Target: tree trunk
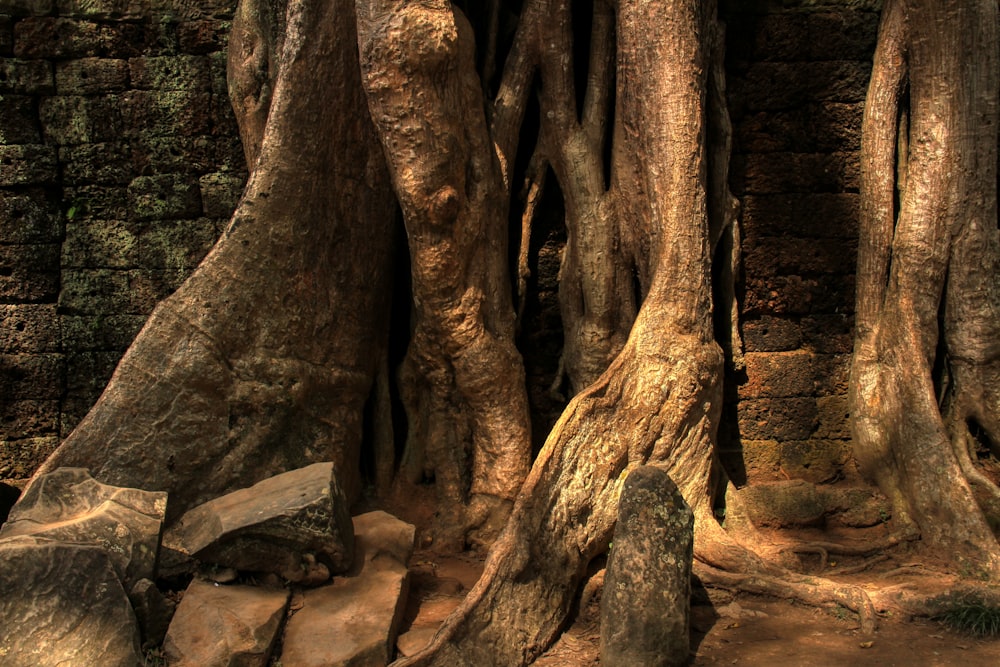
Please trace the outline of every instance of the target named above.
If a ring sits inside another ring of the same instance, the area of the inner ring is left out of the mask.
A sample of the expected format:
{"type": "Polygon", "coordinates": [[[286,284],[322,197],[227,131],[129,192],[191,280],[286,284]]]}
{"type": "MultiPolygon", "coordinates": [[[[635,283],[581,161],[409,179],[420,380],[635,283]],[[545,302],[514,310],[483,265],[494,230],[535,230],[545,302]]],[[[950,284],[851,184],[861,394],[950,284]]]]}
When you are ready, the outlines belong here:
{"type": "Polygon", "coordinates": [[[529,417],[523,365],[514,344],[514,312],[507,267],[507,237],[508,191],[482,106],[481,84],[474,68],[474,36],[466,18],[445,0],[416,4],[393,0],[358,1],[361,63],[368,100],[403,211],[410,246],[415,323],[407,357],[408,415],[413,426],[409,456],[416,457],[415,446],[424,450],[443,499],[454,507],[468,506],[464,522],[449,516],[437,529],[438,537],[462,547],[468,527],[480,529],[475,539],[487,543],[494,540],[527,473],[530,451],[529,417]]]}
{"type": "Polygon", "coordinates": [[[891,0],[886,3],[863,126],[861,239],[859,246],[857,329],[850,395],[858,463],[894,502],[894,520],[902,530],[919,532],[928,543],[972,571],[1000,574],[1000,551],[991,527],[1000,517],[997,487],[977,470],[973,431],[982,432],[994,448],[999,441],[1000,393],[1000,240],[997,223],[996,175],[998,70],[997,5],[991,0],[932,2],[928,0],[891,0]]]}
{"type": "Polygon", "coordinates": [[[246,192],[221,240],[189,279],[157,308],[121,362],[105,392],[88,415],[42,467],[39,474],[64,466],[86,466],[101,482],[170,492],[168,514],[175,518],[195,504],[282,471],[325,460],[334,460],[349,497],[359,494],[358,460],[365,403],[369,395],[388,321],[393,202],[389,179],[368,116],[360,79],[351,1],[289,0],[287,10],[253,0],[243,0],[234,29],[234,95],[249,159],[258,154],[246,192]],[[257,79],[257,89],[239,83],[257,79]],[[268,55],[266,68],[260,64],[261,52],[268,55]]]}
{"type": "MultiPolygon", "coordinates": [[[[426,651],[401,665],[527,664],[540,654],[560,630],[589,561],[605,552],[612,532],[621,484],[630,469],[649,462],[662,466],[678,484],[702,526],[711,523],[715,461],[712,449],[721,406],[722,352],[713,339],[706,150],[706,79],[716,15],[710,3],[621,1],[617,13],[617,100],[611,188],[607,194],[621,218],[631,220],[637,243],[632,250],[649,279],[648,292],[623,349],[599,378],[571,401],[536,460],[506,528],[490,554],[483,577],[426,651]]],[[[543,71],[542,87],[550,86],[543,71]]]]}

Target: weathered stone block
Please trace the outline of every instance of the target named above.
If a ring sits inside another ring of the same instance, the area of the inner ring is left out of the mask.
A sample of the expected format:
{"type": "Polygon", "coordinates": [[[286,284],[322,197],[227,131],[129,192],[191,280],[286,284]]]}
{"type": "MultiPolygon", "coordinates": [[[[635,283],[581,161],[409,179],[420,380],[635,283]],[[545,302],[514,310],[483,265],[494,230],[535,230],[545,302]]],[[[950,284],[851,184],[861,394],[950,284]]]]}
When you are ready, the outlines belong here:
{"type": "Polygon", "coordinates": [[[36,244],[59,243],[62,233],[62,218],[58,205],[43,189],[28,189],[16,193],[0,190],[0,244],[36,244]]]}
{"type": "Polygon", "coordinates": [[[32,97],[19,95],[0,95],[0,144],[41,144],[41,136],[34,108],[34,101],[32,97]]]}
{"type": "Polygon", "coordinates": [[[851,354],[823,354],[816,356],[815,361],[816,395],[821,396],[830,396],[843,395],[847,394],[851,363],[851,354]]]}
{"type": "Polygon", "coordinates": [[[62,288],[59,294],[58,304],[61,312],[76,315],[100,315],[105,314],[142,313],[147,311],[137,309],[133,303],[133,297],[131,293],[133,275],[131,271],[106,269],[67,269],[62,272],[62,288]]]}
{"type": "Polygon", "coordinates": [[[59,404],[56,399],[48,400],[5,400],[0,403],[0,441],[12,440],[29,437],[50,437],[58,434],[59,404]]]}
{"type": "Polygon", "coordinates": [[[36,353],[59,352],[61,343],[59,325],[54,304],[21,304],[19,305],[0,305],[0,351],[7,353],[36,353]]]}
{"type": "MultiPolygon", "coordinates": [[[[8,56],[13,54],[14,37],[13,36],[13,22],[10,16],[0,15],[0,55],[8,56]]],[[[9,2],[12,0],[0,0],[0,5],[4,2],[9,2]]]]}
{"type": "Polygon", "coordinates": [[[112,143],[85,144],[61,147],[59,151],[59,158],[63,165],[63,179],[65,183],[72,184],[98,183],[103,184],[128,184],[133,178],[132,164],[122,144],[112,143]]]}
{"type": "Polygon", "coordinates": [[[835,238],[852,239],[857,237],[857,223],[860,201],[859,195],[855,193],[807,193],[796,194],[749,195],[743,198],[742,226],[748,242],[764,237],[789,236],[804,238],[835,238]]]}
{"type": "Polygon", "coordinates": [[[196,92],[210,91],[211,85],[209,61],[205,56],[187,55],[143,57],[130,59],[129,64],[132,86],[137,89],[163,91],[174,90],[196,92]]]}
{"type": "Polygon", "coordinates": [[[165,221],[158,221],[147,226],[140,234],[140,264],[145,267],[190,270],[194,269],[213,246],[218,236],[214,221],[206,218],[200,218],[195,220],[165,221]]]}
{"type": "Polygon", "coordinates": [[[190,275],[190,271],[186,269],[146,269],[130,272],[130,307],[134,308],[132,312],[149,314],[158,302],[173,293],[190,275]]]}
{"type": "Polygon", "coordinates": [[[816,357],[808,352],[793,351],[788,352],[746,353],[745,358],[748,382],[739,387],[739,395],[744,398],[756,398],[810,396],[814,394],[816,387],[816,357]]]}
{"type": "Polygon", "coordinates": [[[101,57],[120,58],[138,55],[156,40],[156,26],[149,22],[118,23],[114,24],[55,17],[25,18],[14,25],[14,54],[21,58],[53,58],[64,59],[88,57],[101,57]]]}
{"type": "Polygon", "coordinates": [[[777,237],[755,239],[756,243],[747,247],[744,252],[744,264],[747,272],[759,277],[765,277],[777,275],[809,275],[826,274],[841,275],[853,272],[856,262],[856,251],[857,241],[853,239],[824,239],[821,244],[812,239],[777,237]]]}
{"type": "Polygon", "coordinates": [[[242,194],[246,179],[243,175],[218,172],[204,175],[199,180],[204,214],[209,217],[222,218],[230,218],[242,194]]]}
{"type": "Polygon", "coordinates": [[[99,665],[109,667],[134,667],[143,664],[137,625],[128,599],[106,551],[93,546],[51,543],[28,537],[0,540],[0,588],[5,592],[0,598],[0,625],[6,629],[0,636],[0,655],[4,655],[4,663],[13,667],[54,667],[66,665],[99,665]]]}
{"type": "Polygon", "coordinates": [[[172,91],[151,91],[133,90],[122,94],[122,111],[124,122],[130,136],[195,136],[208,134],[211,129],[210,92],[172,91]]]}
{"type": "Polygon", "coordinates": [[[43,134],[48,142],[64,145],[102,142],[116,140],[121,132],[122,123],[117,96],[109,95],[100,97],[68,96],[59,96],[44,98],[39,105],[39,115],[41,119],[43,134]]]}
{"type": "Polygon", "coordinates": [[[751,485],[740,490],[740,500],[748,516],[755,525],[769,527],[808,526],[821,524],[828,510],[824,497],[814,484],[801,480],[790,480],[751,485]]]}
{"type": "MultiPolygon", "coordinates": [[[[845,11],[831,2],[831,9],[838,9],[841,11],[814,12],[806,15],[805,36],[806,58],[812,60],[856,60],[865,63],[872,58],[877,40],[878,24],[878,11],[845,11]]],[[[785,17],[775,17],[776,21],[785,17]]]]}
{"type": "Polygon", "coordinates": [[[754,440],[801,440],[808,439],[816,429],[818,414],[816,400],[812,398],[771,398],[742,400],[739,405],[738,421],[740,436],[754,440]]]}
{"type": "MultiPolygon", "coordinates": [[[[53,436],[41,436],[0,441],[0,478],[15,480],[27,480],[58,446],[60,442],[60,438],[53,436]]],[[[2,369],[2,360],[0,360],[0,369],[2,369]]]]}
{"type": "Polygon", "coordinates": [[[266,667],[282,626],[289,597],[288,590],[235,585],[223,586],[195,579],[187,589],[176,611],[164,641],[164,652],[169,664],[178,667],[266,667]]]}
{"type": "Polygon", "coordinates": [[[162,522],[166,510],[167,494],[112,486],[100,483],[83,468],[60,468],[35,479],[25,490],[0,531],[0,545],[5,538],[29,536],[61,543],[82,546],[96,546],[107,552],[111,564],[125,588],[130,589],[137,580],[154,578],[162,522]]]}
{"type": "Polygon", "coordinates": [[[200,188],[195,180],[181,175],[171,174],[153,176],[140,176],[133,180],[128,188],[130,207],[136,219],[145,220],[161,220],[175,218],[197,217],[201,212],[200,188]]]}
{"type": "Polygon", "coordinates": [[[145,315],[111,314],[86,316],[78,315],[60,315],[59,319],[64,349],[68,351],[114,351],[123,352],[130,344],[146,320],[145,315]]]}
{"type": "Polygon", "coordinates": [[[746,476],[745,483],[756,484],[765,481],[774,481],[780,478],[780,444],[774,440],[763,440],[744,438],[742,442],[742,460],[746,476]]]}
{"type": "Polygon", "coordinates": [[[389,662],[408,594],[408,561],[413,549],[414,528],[383,512],[372,512],[353,519],[357,551],[354,570],[350,576],[335,578],[331,585],[307,590],[303,597],[303,606],[289,621],[285,632],[281,662],[286,667],[347,667],[351,665],[385,665],[389,662]]]}
{"type": "Polygon", "coordinates": [[[735,161],[734,176],[742,173],[742,181],[733,184],[737,190],[751,194],[825,192],[835,193],[858,189],[859,165],[857,153],[850,152],[825,154],[773,153],[739,156],[735,161]]]}
{"type": "Polygon", "coordinates": [[[215,19],[202,19],[180,23],[178,30],[179,45],[182,52],[194,54],[207,54],[226,50],[231,26],[231,21],[215,19]]]}
{"type": "Polygon", "coordinates": [[[0,58],[0,93],[30,94],[37,95],[51,94],[54,90],[54,81],[52,69],[52,65],[48,62],[40,60],[26,60],[6,58],[0,58]]]}
{"type": "Polygon", "coordinates": [[[0,186],[9,186],[39,184],[53,182],[57,176],[56,154],[54,147],[42,145],[0,145],[0,186]]]}
{"type": "Polygon", "coordinates": [[[87,268],[92,267],[115,268],[126,268],[136,266],[139,258],[137,225],[128,221],[112,220],[79,220],[66,223],[66,237],[62,247],[62,268],[87,268]]]}
{"type": "Polygon", "coordinates": [[[148,17],[149,4],[148,0],[56,0],[60,16],[101,20],[111,20],[120,19],[136,20],[148,17]]]}
{"type": "Polygon", "coordinates": [[[119,351],[99,352],[75,352],[66,354],[66,391],[68,396],[91,397],[96,400],[110,379],[121,356],[119,351]]]}
{"type": "Polygon", "coordinates": [[[200,0],[196,3],[173,0],[150,0],[150,6],[153,12],[158,14],[169,20],[195,21],[210,18],[231,18],[236,3],[231,0],[200,0]]]}
{"type": "Polygon", "coordinates": [[[214,169],[215,158],[215,139],[207,136],[192,137],[172,136],[144,136],[136,136],[131,142],[131,158],[136,173],[147,175],[154,173],[198,174],[214,169]]]}
{"type": "Polygon", "coordinates": [[[67,217],[71,217],[74,221],[81,221],[87,219],[120,220],[130,219],[132,213],[128,197],[127,187],[122,185],[85,184],[87,185],[72,185],[64,188],[63,204],[66,208],[67,217]]]}
{"type": "Polygon", "coordinates": [[[826,396],[817,399],[818,419],[818,426],[815,434],[816,438],[849,440],[851,436],[850,413],[846,394],[826,396]]]}
{"type": "Polygon", "coordinates": [[[61,409],[59,419],[59,434],[60,438],[65,438],[69,436],[72,431],[87,414],[97,398],[96,397],[84,398],[65,397],[61,403],[61,409]]]}
{"type": "Polygon", "coordinates": [[[692,511],[667,473],[653,466],[642,466],[629,473],[623,485],[601,601],[600,653],[602,663],[627,667],[680,666],[689,663],[689,627],[694,518],[692,511]]]}
{"type": "Polygon", "coordinates": [[[803,153],[848,151],[860,149],[860,127],[863,110],[862,103],[821,102],[808,104],[788,111],[770,111],[753,113],[742,119],[735,125],[735,139],[741,153],[771,152],[799,152],[803,153]]]}
{"type": "Polygon", "coordinates": [[[56,244],[0,246],[0,303],[35,303],[50,302],[54,300],[59,289],[58,255],[60,247],[56,244]]]}
{"type": "Polygon", "coordinates": [[[293,581],[301,579],[304,554],[312,554],[333,573],[345,572],[354,560],[354,533],[345,497],[334,473],[332,463],[317,463],[307,467],[281,474],[198,506],[186,513],[164,536],[164,546],[202,561],[248,571],[273,572],[293,581]]]}
{"type": "Polygon", "coordinates": [[[820,314],[803,317],[800,322],[802,330],[803,346],[820,353],[829,354],[844,354],[851,353],[853,349],[853,317],[845,313],[839,314],[820,314]]]}
{"type": "Polygon", "coordinates": [[[844,468],[850,458],[851,450],[848,442],[840,440],[811,439],[798,441],[788,441],[780,443],[780,469],[786,478],[803,480],[818,484],[832,481],[844,476],[844,468]]]}
{"type": "Polygon", "coordinates": [[[214,168],[231,172],[240,173],[245,173],[247,168],[245,155],[242,144],[236,134],[229,135],[223,134],[219,134],[215,141],[214,163],[213,164],[214,168]]]}
{"type": "Polygon", "coordinates": [[[55,7],[55,0],[0,0],[0,14],[16,16],[44,16],[52,13],[55,7]]]}
{"type": "Polygon", "coordinates": [[[839,275],[831,274],[811,277],[793,276],[779,276],[763,278],[748,275],[744,311],[745,316],[753,317],[765,314],[776,315],[795,315],[849,313],[853,312],[854,278],[853,274],[839,275]]]}
{"type": "Polygon", "coordinates": [[[55,70],[56,89],[59,95],[90,95],[124,91],[129,85],[128,61],[121,59],[94,58],[83,58],[57,62],[55,70]]]}
{"type": "Polygon", "coordinates": [[[848,61],[790,62],[758,62],[751,64],[743,77],[732,79],[730,83],[731,97],[742,102],[748,112],[786,110],[817,101],[856,103],[864,101],[871,67],[869,62],[848,61]]]}
{"type": "Polygon", "coordinates": [[[802,338],[799,324],[787,318],[780,318],[766,315],[756,319],[750,319],[742,321],[742,332],[746,353],[765,352],[774,352],[795,350],[800,346],[802,338]]]}

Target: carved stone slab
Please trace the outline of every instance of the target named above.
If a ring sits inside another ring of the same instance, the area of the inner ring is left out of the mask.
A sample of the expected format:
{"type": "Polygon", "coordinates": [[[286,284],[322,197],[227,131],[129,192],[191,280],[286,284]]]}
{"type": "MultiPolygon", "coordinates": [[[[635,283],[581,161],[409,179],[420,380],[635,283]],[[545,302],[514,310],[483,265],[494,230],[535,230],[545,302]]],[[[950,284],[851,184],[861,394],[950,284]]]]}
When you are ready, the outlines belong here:
{"type": "Polygon", "coordinates": [[[23,494],[11,511],[7,521],[0,530],[0,538],[20,536],[34,536],[61,543],[99,546],[106,551],[125,588],[129,589],[140,579],[154,579],[161,530],[167,502],[167,494],[105,485],[94,479],[83,468],[60,468],[37,479],[23,494]]]}
{"type": "Polygon", "coordinates": [[[352,564],[354,551],[354,535],[346,500],[334,473],[332,463],[324,462],[281,474],[195,507],[165,532],[163,542],[165,548],[195,557],[200,561],[248,571],[273,572],[293,581],[300,581],[308,576],[313,559],[328,568],[330,573],[346,572],[352,564]]]}

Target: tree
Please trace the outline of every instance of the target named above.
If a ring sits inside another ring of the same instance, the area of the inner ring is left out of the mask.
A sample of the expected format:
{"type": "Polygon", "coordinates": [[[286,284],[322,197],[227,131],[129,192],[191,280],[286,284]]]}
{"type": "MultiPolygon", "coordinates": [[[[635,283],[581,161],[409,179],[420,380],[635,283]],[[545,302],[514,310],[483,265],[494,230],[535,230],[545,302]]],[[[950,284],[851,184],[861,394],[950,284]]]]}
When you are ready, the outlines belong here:
{"type": "Polygon", "coordinates": [[[938,545],[971,568],[993,575],[1000,573],[1000,552],[993,529],[1000,525],[1000,491],[977,467],[980,447],[997,455],[1000,438],[1000,242],[997,223],[998,34],[996,2],[889,1],[885,5],[863,126],[861,236],[859,246],[856,339],[850,395],[857,460],[893,502],[896,523],[938,545]]]}
{"type": "MultiPolygon", "coordinates": [[[[737,206],[727,187],[729,129],[722,62],[724,38],[714,2],[698,0],[546,0],[453,4],[443,0],[242,0],[230,43],[230,88],[252,176],[230,226],[193,277],[153,313],[94,409],[44,466],[86,465],[103,481],[171,491],[170,518],[206,498],[312,460],[335,460],[349,495],[359,494],[358,462],[362,446],[373,450],[376,487],[385,495],[433,475],[443,508],[459,508],[460,521],[441,521],[434,531],[439,544],[493,543],[483,577],[429,648],[406,664],[522,664],[539,655],[560,630],[588,564],[608,551],[621,484],[630,469],[650,462],[668,471],[694,511],[697,570],[701,579],[818,602],[835,601],[859,612],[866,630],[874,626],[874,606],[861,589],[798,575],[766,562],[744,546],[744,534],[721,527],[712,509],[726,481],[714,453],[725,363],[740,363],[734,282],[739,260],[737,206]],[[565,341],[562,364],[571,400],[532,464],[523,364],[514,343],[517,313],[509,269],[508,220],[519,220],[527,237],[539,191],[551,172],[565,202],[567,241],[559,282],[565,341]],[[409,347],[394,384],[387,355],[394,286],[408,285],[409,347]],[[410,276],[392,276],[397,201],[406,233],[410,276]],[[390,402],[397,390],[408,416],[405,449],[396,461],[390,402]],[[527,202],[518,208],[514,194],[525,178],[527,202]]],[[[996,14],[946,13],[978,25],[974,44],[989,51],[990,88],[972,79],[972,57],[954,58],[922,32],[961,35],[962,25],[939,27],[933,3],[913,1],[910,137],[924,138],[965,118],[985,119],[985,110],[968,110],[962,94],[939,97],[934,78],[946,73],[957,91],[981,90],[992,134],[975,136],[976,158],[954,148],[963,178],[941,179],[939,163],[911,148],[898,231],[925,217],[944,230],[945,208],[987,192],[993,203],[975,213],[979,226],[954,235],[933,276],[947,283],[946,321],[948,402],[943,427],[973,423],[996,443],[996,236],[996,14]],[[935,179],[953,184],[936,208],[926,208],[935,179]]],[[[922,497],[906,488],[929,488],[911,469],[925,450],[893,455],[904,475],[884,473],[889,426],[902,422],[872,399],[900,386],[898,411],[926,398],[937,335],[938,301],[921,301],[908,321],[892,310],[927,292],[930,279],[910,279],[903,233],[890,250],[866,223],[859,293],[859,339],[854,384],[859,421],[859,455],[921,529],[945,535],[949,527],[921,515],[922,497]],[[920,378],[906,369],[926,358],[920,378]]],[[[889,3],[872,95],[898,100],[898,75],[886,73],[901,5],[889,3]]],[[[890,142],[897,136],[895,107],[873,104],[865,130],[890,142]]],[[[868,216],[891,223],[892,184],[866,194],[868,216]]],[[[926,429],[898,433],[926,444],[926,429]]],[[[884,153],[869,173],[886,175],[884,153]]],[[[985,554],[992,534],[974,534],[985,554]]]]}

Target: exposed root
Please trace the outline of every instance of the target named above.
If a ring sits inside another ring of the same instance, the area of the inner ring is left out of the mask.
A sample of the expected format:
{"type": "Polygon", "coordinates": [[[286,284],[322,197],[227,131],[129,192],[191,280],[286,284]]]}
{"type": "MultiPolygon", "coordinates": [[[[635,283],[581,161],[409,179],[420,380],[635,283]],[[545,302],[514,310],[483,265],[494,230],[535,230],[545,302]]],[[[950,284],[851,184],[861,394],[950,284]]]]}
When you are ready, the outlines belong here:
{"type": "Polygon", "coordinates": [[[853,574],[867,570],[877,564],[885,561],[889,559],[888,554],[880,554],[867,559],[861,563],[851,566],[844,567],[832,570],[827,574],[830,576],[843,576],[853,574]]]}
{"type": "Polygon", "coordinates": [[[820,561],[819,570],[822,571],[826,569],[829,557],[829,552],[821,546],[815,545],[796,545],[798,546],[787,547],[780,550],[779,553],[790,552],[796,554],[816,554],[820,556],[820,561]]]}
{"type": "Polygon", "coordinates": [[[838,583],[830,580],[804,576],[788,573],[787,578],[755,573],[735,573],[723,571],[696,561],[691,569],[704,584],[751,593],[767,595],[783,599],[796,600],[812,606],[828,606],[834,604],[848,608],[858,614],[862,633],[868,635],[873,634],[877,626],[877,612],[867,592],[858,586],[838,583]]]}

